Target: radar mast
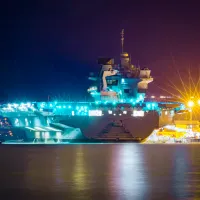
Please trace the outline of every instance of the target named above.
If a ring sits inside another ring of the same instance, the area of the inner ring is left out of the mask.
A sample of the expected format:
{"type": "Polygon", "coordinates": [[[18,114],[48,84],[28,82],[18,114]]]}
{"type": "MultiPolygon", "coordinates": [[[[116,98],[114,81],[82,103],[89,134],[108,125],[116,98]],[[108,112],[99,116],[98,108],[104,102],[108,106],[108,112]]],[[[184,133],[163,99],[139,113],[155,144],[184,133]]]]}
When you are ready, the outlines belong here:
{"type": "Polygon", "coordinates": [[[121,34],[121,42],[122,52],[123,54],[124,42],[124,29],[122,29],[121,34]]]}

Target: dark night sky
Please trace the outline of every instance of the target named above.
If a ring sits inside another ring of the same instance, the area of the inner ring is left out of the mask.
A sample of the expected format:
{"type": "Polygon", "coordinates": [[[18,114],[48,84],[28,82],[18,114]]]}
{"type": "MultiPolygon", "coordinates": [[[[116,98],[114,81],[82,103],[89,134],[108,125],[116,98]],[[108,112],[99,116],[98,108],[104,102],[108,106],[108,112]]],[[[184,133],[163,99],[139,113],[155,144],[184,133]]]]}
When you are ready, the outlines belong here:
{"type": "Polygon", "coordinates": [[[118,1],[103,1],[66,0],[58,1],[48,0],[32,1],[21,1],[9,0],[1,3],[0,8],[1,18],[0,43],[1,47],[0,60],[0,71],[1,69],[0,88],[1,98],[21,98],[25,97],[37,100],[47,98],[48,94],[52,96],[63,94],[75,96],[84,96],[89,85],[87,78],[88,72],[99,70],[95,60],[100,56],[113,57],[117,60],[120,50],[120,32],[123,27],[125,30],[125,50],[132,54],[132,59],[136,64],[139,60],[140,66],[148,67],[152,69],[152,75],[155,79],[148,89],[153,94],[159,93],[156,85],[165,86],[164,80],[168,77],[173,81],[177,81],[173,72],[175,67],[180,69],[183,72],[190,65],[193,71],[199,67],[200,61],[200,15],[198,3],[194,4],[182,1],[170,3],[170,1],[162,1],[162,3],[156,3],[141,1],[118,1]],[[176,62],[176,66],[172,64],[173,57],[176,62]]]}

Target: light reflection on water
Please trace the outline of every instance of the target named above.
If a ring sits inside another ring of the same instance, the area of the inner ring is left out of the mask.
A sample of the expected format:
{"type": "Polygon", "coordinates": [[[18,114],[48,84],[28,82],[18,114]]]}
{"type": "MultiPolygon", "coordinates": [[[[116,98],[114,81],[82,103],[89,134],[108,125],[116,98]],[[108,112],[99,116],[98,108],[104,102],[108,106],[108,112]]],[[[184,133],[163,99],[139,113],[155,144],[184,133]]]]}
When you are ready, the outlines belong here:
{"type": "Polygon", "coordinates": [[[199,145],[152,145],[130,144],[95,144],[85,145],[78,145],[55,146],[4,146],[0,146],[0,157],[1,161],[0,168],[0,189],[1,193],[8,191],[7,195],[12,195],[16,198],[19,194],[21,199],[30,199],[34,197],[38,199],[46,197],[49,199],[57,198],[74,199],[167,199],[180,199],[198,197],[200,196],[199,184],[200,182],[200,160],[199,156],[200,150],[199,145]]]}
{"type": "Polygon", "coordinates": [[[80,191],[88,190],[87,189],[87,183],[88,183],[86,179],[87,167],[85,162],[84,160],[83,145],[82,147],[81,145],[77,147],[76,155],[75,158],[75,162],[74,171],[72,172],[73,176],[73,181],[75,185],[76,188],[80,191]]]}
{"type": "Polygon", "coordinates": [[[145,173],[143,165],[144,165],[142,152],[139,150],[138,145],[134,144],[129,144],[125,145],[120,148],[116,148],[113,152],[112,158],[113,158],[112,164],[110,170],[114,172],[110,178],[110,182],[112,183],[110,186],[112,192],[112,190],[116,191],[118,198],[121,194],[125,197],[124,198],[128,199],[136,197],[141,197],[145,198],[145,195],[147,188],[146,189],[147,184],[145,180],[145,173]]]}
{"type": "Polygon", "coordinates": [[[175,196],[183,197],[187,195],[187,184],[184,184],[188,182],[188,178],[187,173],[189,170],[188,166],[190,159],[188,153],[189,153],[186,148],[179,146],[181,147],[177,148],[173,155],[174,156],[173,160],[174,160],[173,166],[174,170],[172,175],[173,179],[173,183],[176,183],[172,185],[174,186],[174,193],[177,195],[175,196]]]}

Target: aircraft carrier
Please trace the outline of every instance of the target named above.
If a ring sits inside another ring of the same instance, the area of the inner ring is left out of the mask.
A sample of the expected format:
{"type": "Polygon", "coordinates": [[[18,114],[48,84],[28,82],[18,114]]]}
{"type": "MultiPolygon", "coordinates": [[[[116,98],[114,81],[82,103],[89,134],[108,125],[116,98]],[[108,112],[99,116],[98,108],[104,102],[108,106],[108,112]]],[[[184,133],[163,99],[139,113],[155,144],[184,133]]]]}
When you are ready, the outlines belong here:
{"type": "Polygon", "coordinates": [[[94,101],[86,102],[62,102],[58,101],[52,102],[43,102],[11,103],[0,105],[0,141],[16,141],[42,142],[46,143],[51,142],[82,141],[140,141],[149,136],[154,129],[172,123],[175,115],[179,110],[184,109],[184,105],[176,101],[170,101],[168,97],[156,99],[153,97],[147,98],[146,93],[148,89],[148,84],[152,82],[151,70],[148,68],[143,68],[132,64],[129,54],[124,51],[124,30],[121,31],[121,39],[122,51],[120,57],[120,63],[116,64],[113,58],[98,58],[99,72],[97,75],[93,75],[88,78],[92,83],[87,92],[91,95],[94,101]]]}

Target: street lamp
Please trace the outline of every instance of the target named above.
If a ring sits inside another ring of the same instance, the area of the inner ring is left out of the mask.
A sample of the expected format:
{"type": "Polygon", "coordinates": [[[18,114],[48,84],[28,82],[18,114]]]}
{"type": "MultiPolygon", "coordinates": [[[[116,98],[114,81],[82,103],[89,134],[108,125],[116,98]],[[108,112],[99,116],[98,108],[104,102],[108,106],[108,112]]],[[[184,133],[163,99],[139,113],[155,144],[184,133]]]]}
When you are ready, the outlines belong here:
{"type": "MultiPolygon", "coordinates": [[[[194,102],[190,100],[189,102],[188,100],[188,104],[187,104],[190,109],[190,121],[192,121],[192,107],[194,106],[194,102]]],[[[200,101],[197,102],[200,103],[200,101]]]]}
{"type": "MultiPolygon", "coordinates": [[[[189,102],[188,100],[188,107],[192,108],[194,106],[194,102],[190,100],[189,102]]],[[[200,104],[200,101],[197,102],[200,104]]]]}
{"type": "Polygon", "coordinates": [[[198,99],[197,102],[197,104],[193,103],[195,102],[191,100],[188,101],[187,105],[190,109],[190,120],[192,120],[192,108],[198,104],[200,107],[200,99],[198,99]]]}

